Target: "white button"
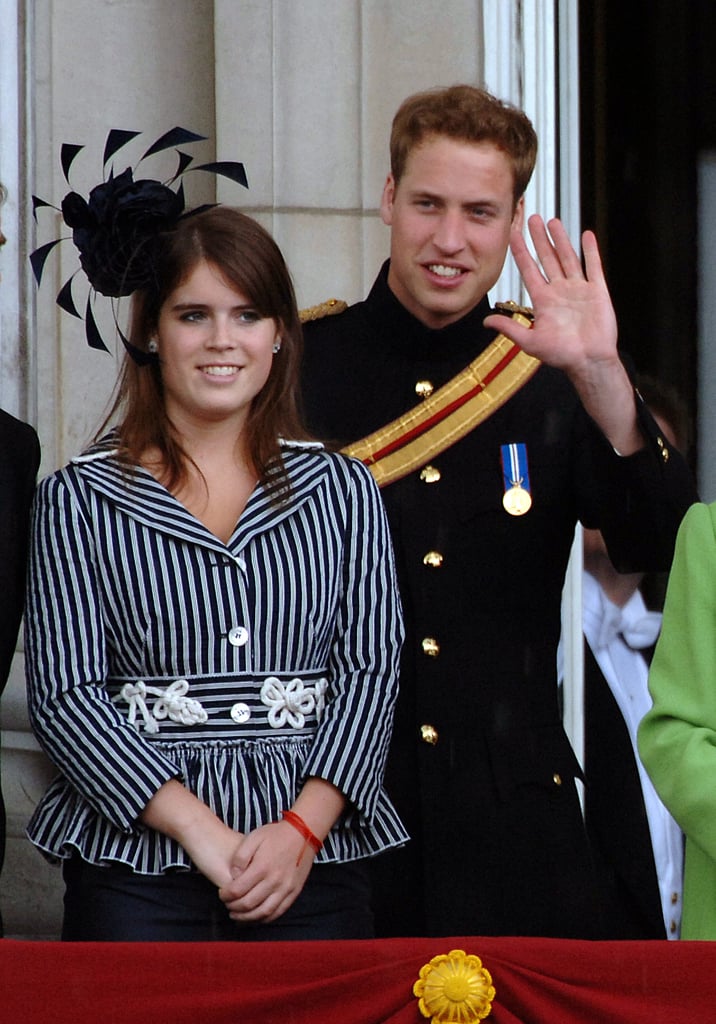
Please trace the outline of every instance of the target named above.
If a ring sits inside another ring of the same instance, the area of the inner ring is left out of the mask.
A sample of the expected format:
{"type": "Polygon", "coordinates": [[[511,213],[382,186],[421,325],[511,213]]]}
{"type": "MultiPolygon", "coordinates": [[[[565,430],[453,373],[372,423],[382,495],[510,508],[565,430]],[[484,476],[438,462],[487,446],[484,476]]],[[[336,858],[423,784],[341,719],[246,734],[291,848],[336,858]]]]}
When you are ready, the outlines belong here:
{"type": "Polygon", "coordinates": [[[247,704],[239,702],[232,707],[230,713],[233,721],[239,724],[246,722],[251,718],[251,712],[249,707],[247,704]]]}
{"type": "Polygon", "coordinates": [[[239,647],[244,646],[247,642],[249,637],[248,630],[242,626],[234,626],[228,634],[228,641],[234,646],[239,647]]]}

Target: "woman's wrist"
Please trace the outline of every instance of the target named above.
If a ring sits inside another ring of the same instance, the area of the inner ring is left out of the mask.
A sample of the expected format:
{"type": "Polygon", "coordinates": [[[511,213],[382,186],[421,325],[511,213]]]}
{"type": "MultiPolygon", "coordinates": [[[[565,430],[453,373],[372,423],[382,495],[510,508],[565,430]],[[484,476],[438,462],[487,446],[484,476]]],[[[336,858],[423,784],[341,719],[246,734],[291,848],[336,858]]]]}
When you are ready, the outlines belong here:
{"type": "Polygon", "coordinates": [[[197,868],[217,885],[226,884],[231,879],[230,856],[241,841],[242,836],[232,830],[204,803],[177,780],[171,780],[160,788],[147,804],[141,816],[144,824],[176,841],[183,848],[197,868]]]}
{"type": "Polygon", "coordinates": [[[307,848],[311,847],[315,854],[319,853],[323,845],[322,841],[315,835],[300,815],[292,810],[283,810],[281,813],[282,819],[294,828],[303,838],[304,842],[296,861],[298,867],[307,848]]]}
{"type": "Polygon", "coordinates": [[[346,800],[342,792],[331,783],[318,777],[313,776],[307,779],[290,810],[302,820],[317,840],[323,841],[345,808],[346,800]]]}

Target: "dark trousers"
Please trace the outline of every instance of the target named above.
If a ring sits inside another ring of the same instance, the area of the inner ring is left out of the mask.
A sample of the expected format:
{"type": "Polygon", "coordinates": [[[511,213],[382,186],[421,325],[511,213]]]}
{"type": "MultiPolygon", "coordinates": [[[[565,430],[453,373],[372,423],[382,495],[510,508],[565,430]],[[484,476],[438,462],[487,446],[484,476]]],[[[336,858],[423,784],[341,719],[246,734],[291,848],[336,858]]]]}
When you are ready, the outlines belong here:
{"type": "Polygon", "coordinates": [[[231,920],[213,885],[200,873],[175,871],[160,875],[142,875],[123,865],[100,867],[88,864],[77,856],[64,864],[65,895],[62,940],[67,941],[265,941],[371,938],[374,933],[367,872],[363,862],[314,865],[302,891],[292,906],[278,919],[270,923],[238,923],[231,920]]]}

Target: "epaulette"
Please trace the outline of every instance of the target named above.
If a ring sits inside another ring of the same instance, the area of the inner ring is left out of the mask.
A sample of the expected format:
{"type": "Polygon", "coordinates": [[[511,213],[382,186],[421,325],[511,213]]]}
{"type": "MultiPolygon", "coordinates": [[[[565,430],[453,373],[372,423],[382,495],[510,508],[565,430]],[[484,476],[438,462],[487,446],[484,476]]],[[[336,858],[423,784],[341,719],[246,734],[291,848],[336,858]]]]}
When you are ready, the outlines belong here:
{"type": "Polygon", "coordinates": [[[520,315],[526,318],[531,322],[534,321],[534,310],[530,307],[522,306],[511,300],[503,302],[496,302],[494,306],[495,310],[506,315],[509,315],[514,317],[520,315]]]}
{"type": "Polygon", "coordinates": [[[299,312],[300,323],[305,323],[341,313],[348,308],[348,304],[343,300],[332,298],[318,304],[301,310],[299,312]]]}

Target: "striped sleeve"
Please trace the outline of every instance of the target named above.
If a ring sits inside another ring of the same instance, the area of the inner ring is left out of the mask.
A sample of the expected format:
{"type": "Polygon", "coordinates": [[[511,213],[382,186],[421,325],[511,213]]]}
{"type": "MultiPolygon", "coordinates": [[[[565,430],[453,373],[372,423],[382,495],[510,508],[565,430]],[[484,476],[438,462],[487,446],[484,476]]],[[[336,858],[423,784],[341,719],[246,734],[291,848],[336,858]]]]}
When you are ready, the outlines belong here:
{"type": "Polygon", "coordinates": [[[93,808],[123,831],[131,831],[147,802],[162,784],[179,774],[175,765],[145,742],[114,707],[105,690],[107,660],[96,552],[88,513],[76,475],[72,470],[58,473],[41,481],[34,504],[25,621],[26,671],[30,720],[40,743],[56,766],[93,808]]]}
{"type": "Polygon", "coordinates": [[[328,702],[304,770],[304,777],[317,776],[334,784],[369,822],[373,821],[382,785],[398,687],[399,659],[404,633],[391,539],[380,493],[368,470],[355,460],[346,461],[349,484],[341,598],[330,661],[332,699],[328,702]]]}

